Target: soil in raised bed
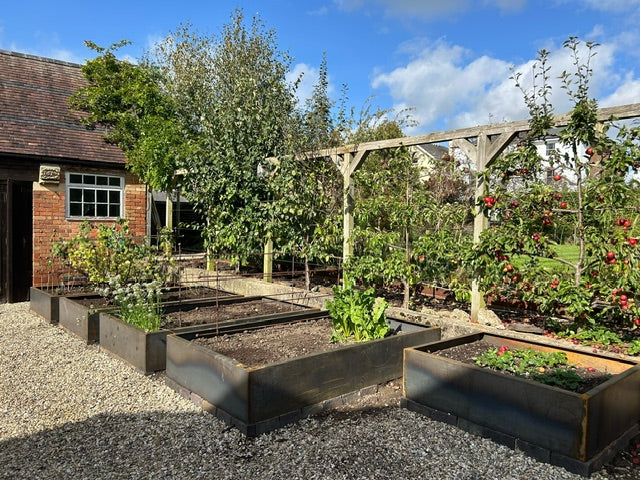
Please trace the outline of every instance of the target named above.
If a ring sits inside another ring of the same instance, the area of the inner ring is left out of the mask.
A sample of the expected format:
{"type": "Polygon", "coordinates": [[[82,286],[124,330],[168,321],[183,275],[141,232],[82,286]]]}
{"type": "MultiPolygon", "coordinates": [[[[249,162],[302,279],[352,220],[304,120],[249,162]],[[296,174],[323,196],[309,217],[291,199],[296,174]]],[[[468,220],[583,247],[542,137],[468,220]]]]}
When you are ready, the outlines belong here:
{"type": "MultiPolygon", "coordinates": [[[[181,290],[172,290],[162,293],[161,300],[163,302],[178,301],[185,301],[197,299],[212,298],[221,298],[230,296],[230,293],[205,287],[189,287],[181,290]]],[[[76,302],[88,307],[98,308],[103,307],[113,306],[113,302],[106,297],[95,297],[91,298],[82,298],[72,299],[76,302]]]]}
{"type": "Polygon", "coordinates": [[[166,329],[197,325],[216,323],[234,319],[240,319],[271,314],[284,313],[295,311],[303,310],[304,307],[281,302],[256,300],[258,301],[240,302],[231,304],[214,306],[198,307],[189,310],[173,312],[166,315],[163,319],[161,328],[166,329]]]}
{"type": "Polygon", "coordinates": [[[216,336],[202,337],[192,340],[197,344],[204,346],[231,358],[249,367],[255,367],[296,357],[330,350],[345,345],[345,343],[331,343],[332,327],[331,321],[327,318],[271,326],[254,330],[216,336]]]}
{"type": "MultiPolygon", "coordinates": [[[[462,363],[475,365],[475,358],[492,348],[496,348],[494,344],[481,340],[432,352],[433,354],[462,362],[462,363]]],[[[585,393],[611,378],[610,374],[596,370],[591,371],[584,367],[567,367],[570,368],[575,368],[576,373],[584,380],[575,391],[577,393],[585,393]]],[[[515,376],[512,372],[494,370],[498,373],[515,376]]]]}

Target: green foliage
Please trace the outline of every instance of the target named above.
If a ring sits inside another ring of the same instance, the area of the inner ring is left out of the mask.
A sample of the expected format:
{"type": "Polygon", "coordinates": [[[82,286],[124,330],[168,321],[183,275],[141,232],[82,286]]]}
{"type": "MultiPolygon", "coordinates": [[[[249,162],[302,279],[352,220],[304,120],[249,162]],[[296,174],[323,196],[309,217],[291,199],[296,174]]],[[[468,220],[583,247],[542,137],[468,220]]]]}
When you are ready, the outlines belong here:
{"type": "MultiPolygon", "coordinates": [[[[391,150],[372,153],[355,175],[356,201],[354,210],[356,223],[353,234],[354,255],[345,267],[352,276],[362,280],[366,286],[382,286],[401,281],[405,290],[404,305],[408,306],[410,288],[419,282],[457,288],[468,283],[468,277],[460,262],[464,249],[469,247],[471,238],[464,228],[470,217],[470,208],[465,204],[469,186],[463,179],[464,171],[447,153],[440,159],[419,160],[417,152],[404,148],[391,150]]],[[[374,139],[402,136],[401,125],[390,121],[381,122],[371,135],[374,139]]]]}
{"type": "Polygon", "coordinates": [[[389,326],[386,322],[385,311],[388,305],[383,299],[375,297],[374,289],[360,290],[355,288],[353,282],[347,282],[344,287],[334,286],[333,291],[334,299],[325,303],[333,322],[333,330],[332,341],[347,341],[352,338],[359,342],[375,339],[382,338],[389,332],[389,326]]]}
{"type": "Polygon", "coordinates": [[[88,47],[98,53],[97,57],[86,62],[81,69],[89,84],[79,89],[70,99],[70,107],[88,113],[81,119],[90,128],[106,128],[105,139],[121,148],[127,157],[127,166],[145,183],[155,189],[166,190],[171,187],[176,166],[176,161],[183,153],[185,138],[188,134],[177,121],[175,104],[162,88],[162,78],[158,69],[149,63],[134,64],[116,57],[116,50],[129,42],[124,40],[105,49],[89,41],[84,42],[88,47]]]}
{"type": "Polygon", "coordinates": [[[214,253],[227,255],[238,262],[244,262],[251,253],[261,249],[267,229],[269,188],[267,178],[259,174],[259,166],[269,157],[281,157],[287,153],[291,116],[294,106],[293,88],[285,81],[291,59],[277,50],[274,31],[265,29],[259,18],[255,17],[249,27],[245,26],[244,15],[237,9],[229,22],[223,26],[220,38],[195,34],[188,26],[184,26],[160,44],[154,53],[154,59],[167,83],[165,88],[180,106],[179,113],[184,130],[195,133],[188,146],[189,154],[180,159],[180,166],[184,168],[181,191],[206,221],[201,227],[206,248],[214,253]]]}
{"type": "Polygon", "coordinates": [[[552,154],[546,163],[542,161],[533,142],[546,139],[554,127],[552,109],[549,103],[549,68],[546,63],[548,52],[541,51],[538,64],[534,68],[534,88],[528,91],[520,84],[521,76],[515,75],[516,83],[523,91],[531,114],[529,135],[491,165],[484,177],[492,203],[480,201],[476,208],[485,209],[492,223],[472,253],[469,263],[479,278],[481,288],[490,295],[532,301],[545,313],[565,315],[583,323],[617,320],[621,326],[630,326],[640,313],[632,298],[640,281],[636,242],[640,232],[636,207],[640,202],[638,185],[628,174],[640,168],[639,129],[616,125],[614,121],[597,123],[597,102],[589,97],[588,89],[592,71],[590,65],[597,45],[589,42],[583,45],[574,37],[564,43],[573,55],[575,73],[563,72],[561,76],[563,86],[573,103],[567,126],[555,130],[567,154],[552,154]],[[574,250],[571,256],[566,255],[567,248],[574,250]],[[559,240],[571,245],[558,245],[559,240]]]}
{"type": "Polygon", "coordinates": [[[566,353],[560,352],[542,352],[529,348],[513,349],[503,346],[499,348],[492,348],[477,357],[474,362],[480,366],[510,373],[532,379],[541,383],[552,385],[571,390],[576,390],[584,380],[568,364],[566,353]]]}
{"type": "Polygon", "coordinates": [[[161,289],[162,285],[159,281],[155,280],[142,283],[123,283],[120,275],[110,275],[108,283],[96,291],[103,295],[113,299],[119,310],[119,314],[122,319],[129,324],[149,332],[156,331],[160,329],[162,317],[161,312],[161,289]]]}
{"type": "Polygon", "coordinates": [[[59,258],[83,275],[94,285],[107,284],[110,277],[118,276],[123,284],[128,284],[136,282],[157,281],[164,283],[168,275],[168,265],[167,261],[158,256],[159,247],[147,243],[142,239],[136,239],[129,229],[128,220],[118,219],[114,224],[96,224],[86,221],[82,222],[78,233],[69,239],[54,243],[52,247],[52,256],[59,258]]]}

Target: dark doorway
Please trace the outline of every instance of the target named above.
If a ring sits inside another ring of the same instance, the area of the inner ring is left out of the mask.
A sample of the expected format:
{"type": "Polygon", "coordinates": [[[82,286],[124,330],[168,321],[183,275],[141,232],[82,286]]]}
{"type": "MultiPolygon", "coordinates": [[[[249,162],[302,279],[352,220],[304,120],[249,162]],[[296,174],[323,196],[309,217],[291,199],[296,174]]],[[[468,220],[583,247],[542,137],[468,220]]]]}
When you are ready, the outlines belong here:
{"type": "Polygon", "coordinates": [[[13,303],[28,300],[32,277],[32,182],[16,181],[10,180],[0,180],[0,301],[13,303]]]}

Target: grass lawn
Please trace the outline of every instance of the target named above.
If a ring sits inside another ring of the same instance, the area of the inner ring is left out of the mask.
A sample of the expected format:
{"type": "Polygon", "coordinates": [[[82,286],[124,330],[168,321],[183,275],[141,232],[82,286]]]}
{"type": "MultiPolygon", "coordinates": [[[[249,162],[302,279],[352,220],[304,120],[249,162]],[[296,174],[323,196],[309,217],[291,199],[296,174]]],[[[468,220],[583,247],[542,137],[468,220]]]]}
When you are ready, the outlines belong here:
{"type": "MultiPolygon", "coordinates": [[[[579,245],[572,245],[562,244],[554,247],[558,257],[562,258],[573,263],[577,262],[579,255],[579,245]]],[[[573,273],[572,269],[566,265],[552,259],[541,259],[540,263],[542,267],[550,271],[562,271],[570,273],[573,273]]],[[[518,259],[514,259],[514,264],[519,264],[518,259]]]]}

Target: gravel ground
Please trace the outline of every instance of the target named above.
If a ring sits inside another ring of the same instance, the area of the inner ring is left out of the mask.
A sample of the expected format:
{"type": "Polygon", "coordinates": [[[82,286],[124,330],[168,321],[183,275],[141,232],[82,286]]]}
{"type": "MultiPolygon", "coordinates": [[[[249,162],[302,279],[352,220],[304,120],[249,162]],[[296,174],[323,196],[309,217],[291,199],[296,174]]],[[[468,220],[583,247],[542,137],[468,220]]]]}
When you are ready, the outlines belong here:
{"type": "MultiPolygon", "coordinates": [[[[28,312],[28,303],[0,305],[0,479],[192,479],[205,478],[230,479],[483,479],[581,479],[562,469],[538,462],[523,454],[392,405],[313,417],[255,439],[247,439],[212,416],[203,412],[164,385],[162,376],[144,376],[93,346],[88,346],[59,327],[50,325],[28,312]]],[[[591,478],[634,478],[608,475],[602,470],[591,478]]]]}

